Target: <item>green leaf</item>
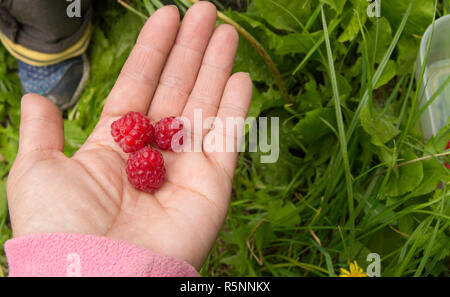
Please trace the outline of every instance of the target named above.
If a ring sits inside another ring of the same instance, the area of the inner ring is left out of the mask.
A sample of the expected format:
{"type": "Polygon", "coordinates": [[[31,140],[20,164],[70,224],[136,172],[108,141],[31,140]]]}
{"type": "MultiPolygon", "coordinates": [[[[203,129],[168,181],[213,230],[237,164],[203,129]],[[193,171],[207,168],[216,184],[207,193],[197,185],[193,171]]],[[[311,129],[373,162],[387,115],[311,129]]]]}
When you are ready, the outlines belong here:
{"type": "Polygon", "coordinates": [[[271,25],[275,28],[288,31],[297,31],[303,28],[300,20],[305,20],[311,13],[311,1],[307,0],[254,0],[254,3],[260,15],[271,25]]]}
{"type": "MultiPolygon", "coordinates": [[[[6,181],[7,180],[4,179],[0,180],[0,227],[6,218],[7,218],[8,214],[7,198],[6,191],[6,181]]],[[[0,230],[1,232],[1,228],[0,230]]]]}
{"type": "Polygon", "coordinates": [[[272,108],[284,106],[285,102],[282,97],[278,91],[271,87],[266,92],[261,92],[258,88],[254,87],[253,95],[251,105],[248,113],[248,117],[258,117],[262,111],[272,108]]]}
{"type": "Polygon", "coordinates": [[[245,14],[239,13],[235,11],[231,11],[227,13],[229,17],[237,21],[263,45],[269,47],[270,49],[274,49],[279,45],[280,40],[283,36],[278,34],[270,29],[268,27],[264,22],[263,19],[256,18],[255,16],[249,16],[245,14]]]}
{"type": "MultiPolygon", "coordinates": [[[[412,36],[413,34],[422,35],[426,29],[431,23],[434,15],[434,5],[435,1],[425,0],[414,0],[413,7],[409,19],[405,28],[405,36],[412,36]]],[[[391,24],[395,27],[399,26],[401,22],[403,14],[407,9],[411,1],[397,0],[390,0],[388,1],[382,1],[382,8],[381,15],[387,18],[391,24]]]]}
{"type": "Polygon", "coordinates": [[[407,196],[412,197],[421,196],[435,191],[442,180],[447,174],[446,170],[447,171],[441,162],[436,159],[429,159],[431,160],[426,160],[422,162],[423,166],[423,173],[424,177],[422,183],[411,193],[407,196]]]}
{"type": "Polygon", "coordinates": [[[69,156],[70,156],[78,150],[84,143],[88,136],[88,133],[87,133],[79,127],[73,122],[68,120],[64,121],[65,143],[65,153],[69,156]]]}
{"type": "MultiPolygon", "coordinates": [[[[342,13],[342,12],[347,0],[321,0],[321,2],[328,4],[332,9],[336,10],[338,14],[342,13]]],[[[294,0],[293,2],[295,2],[294,0]]]]}
{"type": "Polygon", "coordinates": [[[300,217],[298,213],[297,209],[293,203],[287,200],[284,205],[282,200],[274,200],[269,203],[268,208],[269,215],[268,217],[274,226],[293,227],[300,223],[300,217]]]}
{"type": "Polygon", "coordinates": [[[385,85],[393,79],[397,74],[397,65],[394,60],[389,60],[387,64],[386,63],[386,67],[383,72],[383,73],[380,78],[374,89],[377,89],[385,85]]]}
{"type": "Polygon", "coordinates": [[[380,255],[387,255],[399,248],[403,245],[404,241],[400,236],[389,228],[386,227],[374,233],[371,237],[368,243],[368,246],[371,251],[380,255]]]}
{"type": "Polygon", "coordinates": [[[341,101],[344,96],[350,95],[353,89],[348,80],[343,76],[339,74],[336,74],[336,78],[340,96],[341,97],[341,101]]]}
{"type": "Polygon", "coordinates": [[[327,102],[327,98],[317,89],[317,85],[314,79],[304,84],[305,92],[303,93],[299,92],[299,93],[295,100],[297,102],[300,104],[301,110],[309,111],[315,109],[320,108],[327,102]]]}
{"type": "Polygon", "coordinates": [[[278,45],[276,49],[277,54],[282,55],[291,54],[295,54],[299,53],[304,54],[308,53],[320,39],[323,34],[322,30],[314,33],[293,33],[289,34],[279,37],[279,41],[278,45]]]}
{"type": "Polygon", "coordinates": [[[399,54],[397,66],[398,66],[397,71],[399,73],[410,73],[412,72],[417,59],[417,57],[419,50],[419,46],[420,42],[419,40],[406,37],[403,37],[399,42],[398,46],[399,54]]]}
{"type": "MultiPolygon", "coordinates": [[[[415,189],[422,181],[424,176],[423,167],[422,162],[417,162],[398,168],[398,175],[392,173],[386,187],[385,194],[389,196],[398,196],[403,195],[415,189]]],[[[409,150],[405,150],[400,156],[404,162],[417,159],[417,156],[413,152],[409,150]]]]}
{"type": "Polygon", "coordinates": [[[347,264],[349,259],[351,262],[356,260],[360,267],[364,269],[365,270],[368,264],[366,260],[368,254],[372,253],[371,252],[367,247],[360,242],[359,241],[356,241],[352,242],[348,249],[348,254],[344,253],[340,253],[339,257],[339,261],[343,263],[346,263],[345,268],[348,269],[347,264]]]}
{"type": "Polygon", "coordinates": [[[390,43],[392,42],[392,28],[390,24],[386,18],[382,17],[375,20],[371,19],[372,25],[369,30],[367,36],[366,34],[368,45],[368,53],[371,58],[375,60],[376,63],[381,63],[382,60],[386,52],[388,51],[390,43]],[[377,40],[377,25],[378,27],[378,43],[377,40]],[[375,54],[375,45],[377,45],[376,50],[376,57],[375,54]]]}
{"type": "MultiPolygon", "coordinates": [[[[278,154],[278,158],[277,162],[271,163],[261,163],[261,157],[270,153],[266,153],[259,150],[253,153],[249,153],[249,155],[253,161],[253,165],[257,174],[255,183],[261,184],[264,188],[271,189],[277,186],[285,186],[290,183],[291,179],[298,170],[301,159],[292,155],[289,150],[289,146],[293,145],[291,140],[293,125],[292,121],[287,123],[280,127],[279,134],[279,139],[278,143],[272,143],[272,139],[271,135],[272,131],[271,126],[271,120],[268,121],[267,133],[259,133],[259,142],[266,143],[272,145],[272,154],[278,154]]],[[[276,116],[280,117],[280,124],[287,120],[281,109],[277,109],[273,109],[270,113],[265,113],[269,120],[271,116],[276,116]]],[[[277,141],[276,137],[274,137],[273,141],[277,141]]]]}
{"type": "Polygon", "coordinates": [[[444,152],[449,140],[450,140],[450,120],[449,118],[447,124],[443,127],[441,129],[435,136],[431,138],[425,146],[425,151],[429,154],[436,154],[444,152]]]}
{"type": "Polygon", "coordinates": [[[223,258],[220,261],[220,262],[234,267],[238,269],[239,272],[243,274],[247,272],[247,260],[245,255],[240,252],[237,253],[237,254],[223,258]]]}
{"type": "Polygon", "coordinates": [[[402,131],[396,128],[393,121],[388,119],[387,116],[381,116],[376,113],[372,115],[369,108],[369,105],[366,105],[363,109],[360,116],[361,124],[366,132],[371,136],[371,142],[377,146],[381,146],[388,142],[396,136],[402,131]]]}
{"type": "Polygon", "coordinates": [[[326,120],[329,123],[334,127],[336,126],[336,119],[334,110],[330,108],[320,108],[306,113],[306,116],[297,123],[294,130],[298,135],[302,143],[306,144],[311,143],[315,141],[321,137],[332,132],[330,128],[322,119],[326,120]]]}
{"type": "Polygon", "coordinates": [[[256,87],[253,87],[253,94],[251,104],[248,113],[247,117],[252,117],[257,118],[260,114],[262,108],[263,100],[264,100],[263,96],[256,87]]]}
{"type": "Polygon", "coordinates": [[[271,224],[265,221],[264,222],[260,224],[255,233],[255,240],[257,248],[261,250],[262,249],[267,245],[277,238],[274,232],[271,224]]]}
{"type": "Polygon", "coordinates": [[[245,38],[240,37],[239,44],[235,61],[233,72],[247,72],[251,73],[251,77],[253,81],[257,81],[266,83],[268,85],[272,85],[274,82],[273,76],[269,68],[263,59],[245,38]]]}
{"type": "MultiPolygon", "coordinates": [[[[407,10],[402,19],[402,21],[395,35],[386,52],[380,62],[380,64],[373,76],[372,81],[372,85],[377,85],[379,80],[383,73],[387,63],[388,63],[395,48],[402,34],[405,27],[411,11],[412,7],[412,3],[410,3],[407,10]]],[[[360,118],[360,114],[370,98],[368,89],[366,89],[364,95],[359,104],[357,110],[356,108],[355,114],[348,128],[347,133],[347,140],[351,137],[355,129],[360,118]]]]}
{"type": "Polygon", "coordinates": [[[365,25],[367,18],[366,12],[367,2],[362,0],[353,0],[353,13],[351,17],[348,22],[344,25],[344,32],[338,37],[338,42],[344,42],[351,41],[357,36],[360,31],[361,26],[365,25]]]}
{"type": "Polygon", "coordinates": [[[382,146],[377,146],[373,148],[373,150],[384,164],[391,165],[393,165],[395,162],[394,153],[393,149],[388,148],[388,147],[384,145],[382,146]]]}
{"type": "Polygon", "coordinates": [[[356,61],[352,66],[348,68],[345,74],[348,77],[353,78],[360,75],[362,70],[362,57],[358,57],[356,61]]]}

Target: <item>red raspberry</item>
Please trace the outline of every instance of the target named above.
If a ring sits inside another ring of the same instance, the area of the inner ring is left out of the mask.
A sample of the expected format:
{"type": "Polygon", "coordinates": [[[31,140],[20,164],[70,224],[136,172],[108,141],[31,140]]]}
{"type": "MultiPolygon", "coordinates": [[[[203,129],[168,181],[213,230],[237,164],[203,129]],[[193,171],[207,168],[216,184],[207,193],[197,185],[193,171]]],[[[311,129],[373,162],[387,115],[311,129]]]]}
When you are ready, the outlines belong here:
{"type": "MultiPolygon", "coordinates": [[[[155,125],[155,140],[156,144],[160,149],[165,150],[169,150],[173,151],[172,144],[172,139],[178,132],[183,130],[183,122],[179,119],[175,117],[169,117],[161,120],[155,125]]],[[[183,135],[179,139],[179,145],[182,146],[183,144],[183,135]]]]}
{"type": "Polygon", "coordinates": [[[138,112],[132,112],[127,113],[126,115],[111,124],[111,133],[114,139],[121,147],[125,153],[135,152],[141,149],[154,140],[154,136],[155,130],[149,119],[145,116],[138,112]]]}
{"type": "Polygon", "coordinates": [[[146,147],[138,151],[130,154],[127,162],[127,166],[126,170],[129,182],[137,189],[148,193],[152,193],[159,188],[160,188],[163,182],[165,174],[164,160],[162,154],[158,151],[150,147],[146,147]]]}

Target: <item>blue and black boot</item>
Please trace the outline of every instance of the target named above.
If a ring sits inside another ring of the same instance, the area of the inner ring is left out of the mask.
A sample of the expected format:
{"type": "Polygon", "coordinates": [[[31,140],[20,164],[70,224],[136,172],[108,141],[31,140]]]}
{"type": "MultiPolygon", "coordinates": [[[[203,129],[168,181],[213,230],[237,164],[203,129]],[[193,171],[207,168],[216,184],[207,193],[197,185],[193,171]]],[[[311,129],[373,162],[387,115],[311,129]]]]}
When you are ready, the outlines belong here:
{"type": "Polygon", "coordinates": [[[66,110],[76,104],[79,99],[88,79],[90,70],[90,65],[87,57],[84,53],[84,55],[69,59],[54,65],[44,66],[33,66],[25,63],[19,60],[19,75],[23,93],[36,93],[50,99],[62,111],[66,110]]]}

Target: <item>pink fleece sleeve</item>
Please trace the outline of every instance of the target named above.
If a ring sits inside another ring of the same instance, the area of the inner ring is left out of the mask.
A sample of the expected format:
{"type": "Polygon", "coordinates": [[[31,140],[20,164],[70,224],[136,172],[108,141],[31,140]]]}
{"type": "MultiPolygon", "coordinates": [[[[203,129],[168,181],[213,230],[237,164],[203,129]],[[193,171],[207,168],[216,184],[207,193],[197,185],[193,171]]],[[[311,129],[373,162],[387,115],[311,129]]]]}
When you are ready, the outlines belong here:
{"type": "Polygon", "coordinates": [[[9,276],[13,277],[26,276],[103,276],[159,277],[172,276],[182,277],[189,276],[199,276],[195,269],[185,262],[166,256],[153,253],[143,248],[135,246],[129,243],[98,236],[57,233],[49,233],[47,234],[37,234],[11,239],[4,244],[9,267],[9,276]]]}

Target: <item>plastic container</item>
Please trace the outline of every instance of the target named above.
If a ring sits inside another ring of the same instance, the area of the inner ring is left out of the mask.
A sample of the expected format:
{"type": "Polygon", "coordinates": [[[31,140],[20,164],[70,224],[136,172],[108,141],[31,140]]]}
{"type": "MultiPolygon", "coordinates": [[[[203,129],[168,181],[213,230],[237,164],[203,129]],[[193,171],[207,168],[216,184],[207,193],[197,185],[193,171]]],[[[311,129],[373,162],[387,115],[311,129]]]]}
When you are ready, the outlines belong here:
{"type": "MultiPolygon", "coordinates": [[[[421,88],[422,88],[421,104],[422,106],[428,102],[436,91],[443,85],[450,75],[450,14],[435,21],[435,26],[428,59],[421,88]]],[[[423,114],[421,120],[422,124],[422,128],[424,135],[427,139],[437,134],[440,130],[447,122],[450,117],[450,82],[441,93],[427,109],[423,114]]],[[[417,76],[420,77],[426,57],[427,47],[428,41],[431,36],[432,30],[432,26],[430,26],[425,33],[422,39],[418,61],[417,76]]]]}

